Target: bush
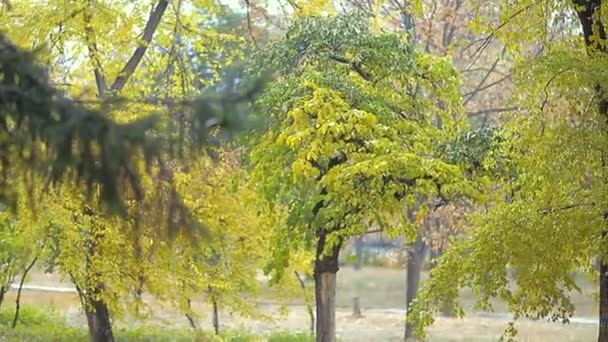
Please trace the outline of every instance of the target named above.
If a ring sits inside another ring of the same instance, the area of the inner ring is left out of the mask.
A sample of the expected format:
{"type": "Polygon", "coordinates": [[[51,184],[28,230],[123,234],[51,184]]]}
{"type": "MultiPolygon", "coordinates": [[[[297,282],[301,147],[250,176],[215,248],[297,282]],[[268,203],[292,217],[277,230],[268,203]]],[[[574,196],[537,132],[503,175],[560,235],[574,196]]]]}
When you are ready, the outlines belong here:
{"type": "Polygon", "coordinates": [[[76,342],[87,341],[89,338],[87,329],[78,328],[65,325],[64,326],[50,325],[42,325],[32,326],[18,325],[14,330],[6,326],[0,334],[0,338],[4,341],[39,341],[76,342]]]}
{"type": "Polygon", "coordinates": [[[23,305],[20,310],[19,319],[15,329],[11,328],[14,315],[14,309],[5,309],[0,312],[0,339],[10,341],[83,341],[88,339],[88,332],[84,329],[71,326],[51,308],[43,309],[33,306],[23,305]]]}

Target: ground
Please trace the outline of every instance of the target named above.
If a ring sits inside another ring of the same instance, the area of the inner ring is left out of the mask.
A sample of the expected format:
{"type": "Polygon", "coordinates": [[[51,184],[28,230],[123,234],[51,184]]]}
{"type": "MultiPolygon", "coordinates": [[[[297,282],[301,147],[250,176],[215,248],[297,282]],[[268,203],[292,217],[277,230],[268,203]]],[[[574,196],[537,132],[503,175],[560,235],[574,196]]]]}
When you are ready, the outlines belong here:
{"type": "MultiPolygon", "coordinates": [[[[339,273],[337,297],[337,325],[338,335],[342,341],[400,341],[403,334],[405,297],[405,274],[404,270],[371,268],[355,271],[345,266],[339,273]],[[352,319],[350,305],[355,294],[361,296],[364,318],[352,319]]],[[[596,306],[591,294],[593,289],[590,283],[582,281],[583,294],[573,294],[573,299],[577,306],[576,316],[583,317],[578,322],[567,325],[538,321],[522,321],[518,323],[519,341],[591,341],[596,339],[597,325],[593,318],[596,306]]],[[[497,341],[509,321],[507,314],[496,314],[492,316],[471,313],[463,319],[439,317],[430,332],[430,341],[497,341]]],[[[234,328],[242,328],[254,331],[264,331],[282,329],[294,331],[306,331],[310,324],[306,309],[302,304],[294,303],[285,317],[278,315],[279,306],[265,301],[260,306],[261,310],[276,317],[275,321],[262,321],[233,316],[227,312],[222,312],[219,317],[223,329],[234,328]]],[[[80,311],[78,299],[74,293],[60,293],[28,290],[23,293],[23,302],[38,305],[52,305],[65,314],[77,324],[84,324],[84,318],[80,311]]],[[[70,284],[53,275],[46,275],[41,272],[35,272],[29,280],[29,284],[66,287],[70,284]]],[[[162,315],[156,315],[155,320],[162,323],[187,327],[187,320],[178,314],[167,310],[156,310],[162,315]]],[[[465,306],[471,307],[472,299],[470,292],[464,291],[462,296],[465,306]]],[[[211,329],[211,320],[209,316],[201,318],[201,327],[211,329]]],[[[196,309],[202,313],[210,313],[211,309],[197,302],[196,309]]],[[[7,301],[14,299],[14,291],[8,296],[7,301]]]]}

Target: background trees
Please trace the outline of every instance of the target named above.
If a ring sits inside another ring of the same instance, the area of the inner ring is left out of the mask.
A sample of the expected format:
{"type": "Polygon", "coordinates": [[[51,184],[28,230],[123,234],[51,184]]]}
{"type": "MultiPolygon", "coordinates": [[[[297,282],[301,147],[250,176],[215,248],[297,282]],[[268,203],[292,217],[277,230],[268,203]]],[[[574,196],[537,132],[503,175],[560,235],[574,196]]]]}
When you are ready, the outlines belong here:
{"type": "MultiPolygon", "coordinates": [[[[596,69],[605,57],[595,41],[604,41],[600,2],[572,3],[556,1],[541,5],[529,3],[501,12],[501,17],[509,16],[508,24],[521,29],[500,35],[523,58],[516,68],[517,101],[525,111],[525,115],[515,115],[505,127],[507,135],[500,148],[516,170],[510,177],[498,179],[492,188],[492,206],[488,213],[478,213],[472,217],[473,230],[469,238],[460,240],[446,255],[425,290],[417,314],[423,314],[422,321],[429,322],[428,309],[437,303],[438,298],[453,297],[455,293],[452,285],[472,287],[481,294],[479,305],[486,308],[489,297],[498,297],[506,301],[516,317],[546,317],[567,322],[575,309],[570,300],[570,292],[578,289],[572,274],[578,269],[598,277],[592,259],[597,256],[603,261],[605,220],[606,169],[603,162],[606,146],[606,122],[602,89],[604,81],[596,69]],[[573,34],[560,35],[557,40],[539,26],[531,25],[525,28],[516,25],[525,18],[550,27],[554,21],[570,23],[572,29],[578,26],[583,29],[583,37],[573,34]],[[532,57],[525,53],[525,48],[541,42],[545,48],[540,55],[532,57]],[[547,12],[559,14],[555,17],[546,17],[547,12]],[[509,279],[514,279],[515,287],[509,285],[509,279]]],[[[603,311],[603,272],[600,266],[600,318],[603,311]]],[[[604,324],[600,323],[599,341],[606,340],[604,324]]],[[[491,158],[485,162],[493,165],[498,160],[491,158]]]]}

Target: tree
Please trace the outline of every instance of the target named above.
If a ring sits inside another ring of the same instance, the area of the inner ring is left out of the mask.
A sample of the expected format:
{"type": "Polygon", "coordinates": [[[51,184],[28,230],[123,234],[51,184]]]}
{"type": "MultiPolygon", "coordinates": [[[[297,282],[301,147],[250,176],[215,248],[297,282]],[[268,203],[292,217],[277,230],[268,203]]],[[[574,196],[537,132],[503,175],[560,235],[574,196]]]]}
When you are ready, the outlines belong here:
{"type": "MultiPolygon", "coordinates": [[[[508,102],[508,96],[513,90],[510,71],[512,59],[500,41],[496,40],[492,34],[473,30],[474,26],[470,25],[478,10],[477,1],[473,0],[412,1],[406,0],[375,1],[357,0],[345,0],[340,2],[342,10],[348,13],[357,10],[365,12],[372,16],[375,24],[385,30],[405,33],[410,41],[417,44],[427,52],[440,56],[450,56],[462,79],[460,89],[463,99],[463,105],[472,127],[485,127],[500,123],[500,115],[518,109],[508,102]]],[[[436,244],[429,246],[429,242],[439,239],[447,241],[456,228],[443,225],[441,230],[431,228],[431,221],[437,222],[438,213],[430,213],[417,228],[420,237],[404,246],[407,251],[406,304],[408,308],[416,296],[421,276],[421,266],[427,254],[431,260],[441,255],[443,249],[436,244]]],[[[454,212],[471,210],[471,200],[451,203],[454,212]]],[[[413,324],[406,320],[405,335],[408,339],[413,334],[413,324]]],[[[442,213],[447,214],[447,209],[443,208],[442,213]]]]}
{"type": "MultiPolygon", "coordinates": [[[[141,235],[147,233],[155,240],[168,237],[162,232],[149,232],[158,228],[158,222],[167,222],[169,238],[174,236],[177,228],[189,227],[191,235],[200,235],[200,224],[175,189],[176,157],[192,158],[192,147],[208,146],[211,138],[218,139],[222,126],[237,126],[242,108],[241,96],[222,96],[212,100],[198,100],[201,86],[215,80],[195,77],[195,69],[185,57],[194,52],[200,57],[210,49],[220,49],[225,41],[240,42],[234,36],[216,33],[212,28],[196,26],[200,21],[213,19],[213,4],[190,3],[187,11],[185,2],[157,1],[151,8],[143,2],[113,2],[111,8],[105,2],[81,1],[73,3],[56,1],[48,3],[18,3],[7,12],[0,29],[22,46],[36,46],[39,41],[52,41],[48,49],[41,49],[35,57],[45,63],[46,71],[34,65],[33,58],[2,37],[2,73],[6,94],[2,99],[4,122],[2,136],[8,151],[16,150],[14,154],[6,156],[3,164],[4,180],[24,169],[41,167],[41,174],[62,182],[73,173],[88,185],[88,199],[83,198],[81,187],[68,184],[51,192],[54,203],[44,203],[46,213],[56,212],[59,226],[54,232],[55,262],[73,281],[78,289],[89,324],[92,340],[113,341],[110,313],[119,315],[122,309],[115,298],[124,298],[131,290],[140,295],[145,283],[153,282],[136,262],[142,260],[141,235]],[[109,216],[90,202],[91,198],[107,204],[119,204],[128,221],[109,216]],[[168,215],[141,229],[143,208],[152,203],[157,205],[156,212],[168,215]],[[118,269],[112,258],[123,261],[126,266],[118,269]],[[147,117],[143,114],[158,111],[165,115],[147,117]],[[47,72],[56,83],[49,86],[47,72]],[[20,25],[27,25],[31,30],[19,30],[20,25]],[[156,197],[144,199],[145,193],[156,197]],[[143,28],[141,38],[135,34],[143,28]]],[[[230,61],[236,49],[220,55],[226,61],[230,61]]],[[[219,68],[221,63],[211,63],[211,71],[219,68]]],[[[33,177],[40,184],[44,184],[44,179],[33,177]]]]}
{"type": "MultiPolygon", "coordinates": [[[[448,297],[454,304],[460,287],[469,286],[480,295],[478,307],[489,308],[489,298],[496,297],[505,301],[516,317],[548,318],[567,323],[575,310],[569,295],[571,291],[579,290],[573,276],[574,271],[582,270],[599,278],[600,292],[598,341],[608,341],[608,326],[604,318],[608,310],[608,290],[606,272],[606,231],[608,215],[605,155],[608,147],[608,115],[604,89],[607,81],[602,73],[605,61],[603,16],[600,11],[603,5],[601,1],[550,1],[541,5],[535,2],[520,2],[514,7],[501,2],[499,17],[506,25],[519,28],[509,32],[495,31],[496,35],[507,43],[520,56],[515,75],[519,95],[516,100],[526,111],[521,115],[514,115],[505,126],[505,138],[498,150],[503,158],[490,157],[483,162],[491,166],[505,157],[513,163],[513,170],[508,177],[497,177],[498,183],[490,189],[492,205],[487,214],[477,214],[471,217],[472,231],[464,238],[457,241],[441,260],[431,279],[425,286],[412,317],[420,322],[420,331],[429,324],[440,300],[448,297]],[[541,45],[544,52],[537,56],[526,54],[526,50],[532,45],[541,45]],[[562,30],[557,34],[547,30],[555,21],[562,30]],[[600,260],[599,276],[591,260],[596,257],[600,260]],[[536,23],[525,28],[519,25],[523,20],[536,23]],[[510,277],[516,286],[511,286],[510,277]]],[[[517,333],[513,324],[506,329],[508,336],[517,333]]]]}
{"type": "Polygon", "coordinates": [[[435,156],[434,152],[439,143],[456,134],[464,125],[459,115],[461,109],[457,74],[447,59],[435,58],[415,48],[399,35],[373,32],[364,17],[339,16],[335,17],[303,17],[291,26],[284,39],[272,45],[260,58],[260,65],[271,65],[279,70],[276,81],[257,102],[257,112],[269,115],[267,128],[258,139],[252,154],[254,169],[252,177],[267,200],[286,206],[288,212],[278,233],[271,272],[273,276],[280,277],[289,260],[291,250],[311,249],[315,252],[314,275],[317,319],[316,330],[318,341],[335,341],[335,288],[340,248],[346,239],[364,233],[370,223],[376,223],[393,235],[405,233],[415,237],[413,223],[403,218],[403,199],[408,206],[415,204],[415,194],[442,197],[473,191],[459,166],[445,162],[435,156]],[[443,121],[442,129],[434,125],[437,114],[443,121]]]}

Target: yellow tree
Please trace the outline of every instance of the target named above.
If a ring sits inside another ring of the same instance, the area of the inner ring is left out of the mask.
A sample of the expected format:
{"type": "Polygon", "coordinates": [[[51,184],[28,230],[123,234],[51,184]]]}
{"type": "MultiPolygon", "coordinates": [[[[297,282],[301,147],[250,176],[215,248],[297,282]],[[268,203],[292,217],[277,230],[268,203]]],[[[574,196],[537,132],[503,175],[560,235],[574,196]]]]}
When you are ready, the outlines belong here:
{"type": "MultiPolygon", "coordinates": [[[[21,2],[2,8],[0,29],[20,47],[31,48],[50,42],[36,53],[38,60],[45,65],[55,86],[82,104],[124,123],[129,123],[152,111],[167,113],[161,125],[174,131],[165,141],[170,147],[174,141],[181,142],[186,134],[192,142],[206,136],[205,128],[218,124],[212,120],[193,122],[196,127],[186,125],[184,118],[193,113],[183,104],[192,102],[202,88],[214,80],[197,77],[191,56],[205,57],[211,52],[221,52],[228,63],[238,55],[238,49],[222,51],[223,42],[241,42],[230,34],[219,34],[209,25],[216,17],[218,8],[213,3],[196,1],[122,1],[118,2],[98,1],[21,2]]],[[[106,215],[88,201],[78,186],[65,186],[54,193],[46,211],[57,213],[63,227],[54,236],[58,265],[71,277],[80,291],[93,340],[113,340],[109,311],[119,312],[118,306],[107,305],[131,288],[141,292],[142,273],[132,262],[127,266],[108,262],[121,251],[124,260],[138,260],[146,249],[140,246],[139,214],[144,203],[136,203],[150,188],[167,190],[157,194],[159,212],[168,213],[169,227],[195,224],[196,219],[176,192],[173,185],[175,169],[173,163],[158,157],[151,166],[157,172],[140,180],[133,177],[149,166],[143,164],[150,151],[124,151],[90,143],[83,134],[76,142],[66,139],[82,155],[99,155],[120,160],[128,153],[140,153],[142,162],[128,165],[119,171],[135,185],[124,194],[131,215],[128,221],[106,215]],[[110,151],[121,155],[109,156],[110,151]],[[164,188],[156,186],[165,182],[164,188]],[[125,226],[132,229],[118,230],[125,226]]],[[[100,191],[95,186],[89,189],[93,198],[117,197],[109,191],[118,191],[119,185],[115,184],[100,191]]],[[[198,110],[211,111],[208,103],[200,103],[198,110]]],[[[96,132],[105,130],[105,126],[90,128],[96,132]]],[[[98,177],[94,170],[84,179],[98,177]]],[[[122,135],[128,135],[129,126],[125,126],[122,135]]],[[[212,71],[220,65],[211,63],[212,71]]],[[[145,140],[149,137],[143,134],[139,139],[145,140]]],[[[80,121],[87,116],[73,118],[80,121]]]]}
{"type": "Polygon", "coordinates": [[[457,75],[448,59],[435,58],[410,45],[402,36],[373,31],[365,18],[354,16],[304,17],[294,23],[283,40],[276,43],[263,54],[261,63],[279,68],[278,80],[267,90],[258,103],[260,112],[270,116],[268,126],[253,149],[252,156],[255,166],[253,176],[260,191],[270,203],[285,206],[287,214],[277,233],[277,248],[273,253],[272,273],[276,278],[282,276],[294,250],[312,250],[315,254],[314,268],[317,341],[335,341],[335,290],[339,252],[345,240],[365,232],[369,224],[376,223],[393,235],[404,233],[415,237],[412,222],[404,219],[403,200],[409,208],[415,204],[417,195],[436,196],[445,200],[446,195],[458,195],[473,191],[459,165],[446,162],[439,157],[438,146],[457,134],[463,127],[459,114],[461,109],[457,75]],[[443,122],[441,128],[434,126],[438,117],[443,122]]]}
{"type": "MultiPolygon", "coordinates": [[[[459,287],[470,287],[479,295],[478,308],[490,308],[490,298],[495,297],[505,302],[515,317],[547,318],[567,324],[576,309],[571,300],[571,291],[581,291],[573,275],[581,270],[599,279],[599,322],[598,341],[608,341],[608,269],[606,243],[608,218],[606,152],[608,148],[608,103],[606,97],[607,80],[604,72],[606,60],[606,2],[598,0],[554,1],[545,2],[527,1],[512,2],[508,1],[479,2],[478,28],[504,42],[517,59],[514,76],[518,92],[513,102],[521,106],[523,113],[514,114],[505,126],[505,137],[497,152],[502,152],[513,166],[509,177],[499,177],[488,192],[493,202],[487,213],[472,216],[473,227],[466,239],[458,240],[442,259],[425,288],[411,317],[422,323],[420,330],[433,321],[433,314],[446,298],[455,304],[459,287]],[[529,53],[532,47],[541,47],[539,55],[529,53]],[[496,20],[509,30],[496,30],[496,20]]],[[[502,160],[495,154],[483,163],[490,165],[502,160]]],[[[509,335],[517,333],[511,323],[505,332],[509,335]]]]}

